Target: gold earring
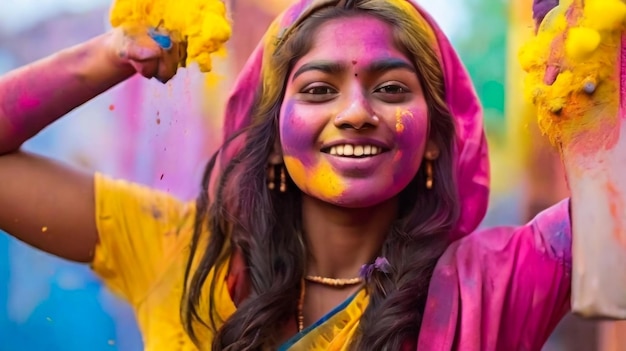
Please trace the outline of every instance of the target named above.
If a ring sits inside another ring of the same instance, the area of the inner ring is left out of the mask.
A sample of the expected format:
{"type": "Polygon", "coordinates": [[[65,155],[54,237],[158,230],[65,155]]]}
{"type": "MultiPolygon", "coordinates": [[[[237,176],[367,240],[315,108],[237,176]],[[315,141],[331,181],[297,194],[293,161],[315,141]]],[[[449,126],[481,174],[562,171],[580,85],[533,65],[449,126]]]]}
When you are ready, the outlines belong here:
{"type": "Polygon", "coordinates": [[[287,186],[286,182],[286,178],[285,167],[283,166],[281,166],[280,175],[280,185],[279,189],[282,193],[286,192],[287,186]]]}
{"type": "Polygon", "coordinates": [[[431,188],[432,190],[434,180],[433,177],[433,168],[432,161],[428,160],[426,160],[426,165],[425,163],[426,169],[426,188],[430,190],[431,188]]]}
{"type": "Polygon", "coordinates": [[[269,190],[274,190],[275,188],[275,166],[270,164],[268,169],[267,182],[268,182],[267,185],[269,190]]]}

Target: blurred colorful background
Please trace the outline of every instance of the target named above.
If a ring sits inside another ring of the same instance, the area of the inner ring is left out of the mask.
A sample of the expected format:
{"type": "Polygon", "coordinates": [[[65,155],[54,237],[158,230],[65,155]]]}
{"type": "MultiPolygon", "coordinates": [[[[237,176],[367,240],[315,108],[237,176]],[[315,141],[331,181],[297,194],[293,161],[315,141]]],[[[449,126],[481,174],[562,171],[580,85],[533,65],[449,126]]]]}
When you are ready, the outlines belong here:
{"type": "MultiPolygon", "coordinates": [[[[192,67],[183,71],[171,82],[166,85],[140,78],[133,78],[74,111],[26,144],[25,148],[86,169],[132,180],[165,190],[185,199],[194,198],[204,163],[220,142],[222,109],[233,79],[272,18],[291,1],[287,0],[226,0],[235,27],[226,57],[218,58],[213,73],[204,76],[192,67]]],[[[568,195],[558,157],[536,131],[529,106],[522,101],[520,69],[517,64],[516,53],[521,43],[532,34],[531,0],[421,0],[423,4],[441,24],[458,50],[472,76],[483,103],[492,159],[493,187],[491,207],[484,225],[513,225],[525,222],[540,210],[568,195]]],[[[142,342],[131,311],[126,305],[104,289],[88,267],[64,261],[35,250],[5,235],[0,235],[0,351],[44,350],[49,351],[129,351],[142,350],[142,342]]],[[[0,18],[0,74],[107,31],[109,0],[4,0],[0,18]]],[[[626,350],[626,341],[620,324],[590,322],[569,315],[544,347],[546,351],[626,350]]]]}

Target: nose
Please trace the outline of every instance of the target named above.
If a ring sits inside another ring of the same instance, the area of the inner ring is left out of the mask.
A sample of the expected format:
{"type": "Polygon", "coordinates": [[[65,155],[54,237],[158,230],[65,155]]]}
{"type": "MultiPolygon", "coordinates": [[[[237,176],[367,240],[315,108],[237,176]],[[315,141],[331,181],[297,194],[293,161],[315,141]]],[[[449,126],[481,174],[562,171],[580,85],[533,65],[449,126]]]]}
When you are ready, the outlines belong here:
{"type": "Polygon", "coordinates": [[[350,100],[347,104],[347,108],[343,109],[335,118],[334,122],[335,126],[342,129],[347,128],[352,128],[358,130],[368,128],[373,128],[377,127],[379,123],[379,119],[373,112],[369,104],[363,94],[361,93],[352,95],[350,100]]]}

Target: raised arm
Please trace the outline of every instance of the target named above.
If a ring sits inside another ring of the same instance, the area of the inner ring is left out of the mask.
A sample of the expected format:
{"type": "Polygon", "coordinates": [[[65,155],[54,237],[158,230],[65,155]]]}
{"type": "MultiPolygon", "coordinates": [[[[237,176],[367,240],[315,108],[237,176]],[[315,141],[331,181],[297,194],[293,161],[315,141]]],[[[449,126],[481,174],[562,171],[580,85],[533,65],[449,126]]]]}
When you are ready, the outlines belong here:
{"type": "Polygon", "coordinates": [[[564,200],[539,214],[529,223],[520,227],[500,227],[481,230],[452,244],[439,261],[432,278],[421,333],[418,349],[433,350],[451,350],[456,345],[462,345],[462,349],[468,351],[503,350],[539,350],[570,307],[572,243],[569,209],[571,200],[564,200]]]}
{"type": "Polygon", "coordinates": [[[58,256],[75,261],[91,262],[98,238],[94,216],[95,210],[93,176],[41,157],[19,151],[21,144],[65,114],[138,72],[146,77],[154,77],[164,82],[170,79],[175,73],[182,56],[178,50],[183,46],[176,44],[169,50],[164,50],[142,29],[118,29],[6,74],[0,78],[0,229],[33,246],[58,256]]]}

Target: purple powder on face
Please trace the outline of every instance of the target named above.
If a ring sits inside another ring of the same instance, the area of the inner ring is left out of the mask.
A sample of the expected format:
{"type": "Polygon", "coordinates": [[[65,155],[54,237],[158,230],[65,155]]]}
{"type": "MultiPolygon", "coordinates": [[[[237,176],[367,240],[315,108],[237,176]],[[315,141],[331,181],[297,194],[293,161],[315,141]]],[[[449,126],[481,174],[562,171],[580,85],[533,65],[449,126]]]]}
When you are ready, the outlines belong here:
{"type": "Polygon", "coordinates": [[[304,166],[309,168],[315,165],[316,161],[311,152],[312,148],[314,144],[313,137],[316,126],[307,125],[302,119],[297,116],[294,110],[295,101],[291,99],[284,102],[285,106],[280,122],[281,136],[281,145],[285,155],[294,157],[301,161],[304,166]]]}
{"type": "Polygon", "coordinates": [[[559,4],[559,0],[534,0],[532,9],[533,11],[533,19],[538,22],[541,22],[546,15],[551,10],[559,4]]]}

